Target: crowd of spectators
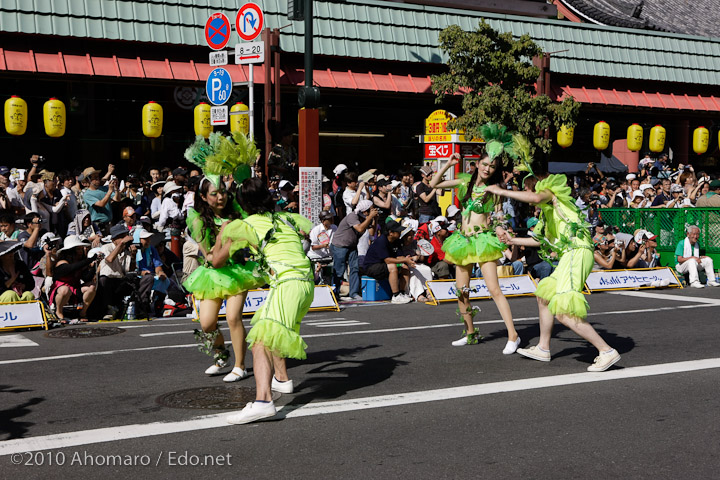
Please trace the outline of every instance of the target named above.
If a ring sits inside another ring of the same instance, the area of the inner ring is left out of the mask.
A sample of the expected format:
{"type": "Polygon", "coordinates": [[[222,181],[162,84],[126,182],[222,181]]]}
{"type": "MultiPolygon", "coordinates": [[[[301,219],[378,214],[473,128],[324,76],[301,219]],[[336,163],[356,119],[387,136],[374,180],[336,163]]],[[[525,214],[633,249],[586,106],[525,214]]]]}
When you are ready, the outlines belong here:
{"type": "MultiPolygon", "coordinates": [[[[49,171],[42,157],[33,156],[25,169],[0,166],[0,273],[6,282],[0,302],[43,298],[61,321],[68,313],[68,306],[75,306],[79,318],[116,318],[127,306],[128,297],[137,299],[139,314],[160,314],[165,304],[174,305],[187,301],[181,283],[202,261],[199,249],[185,232],[184,217],[193,204],[201,173],[198,169],[174,168],[152,168],[144,175],[131,173],[118,180],[113,165],[74,171],[49,171]]],[[[429,279],[453,279],[455,267],[445,259],[441,244],[463,222],[459,207],[451,205],[442,211],[437,199],[443,192],[429,186],[434,173],[430,165],[381,171],[373,168],[359,173],[340,163],[323,178],[321,222],[306,234],[307,254],[316,266],[316,282],[332,284],[337,297],[344,301],[362,300],[363,275],[389,284],[393,303],[424,302],[429,296],[424,283],[429,279]]],[[[593,230],[596,269],[650,268],[660,265],[656,234],[642,229],[626,234],[602,221],[603,208],[684,208],[720,206],[720,180],[690,166],[669,167],[666,156],[642,159],[637,173],[608,175],[589,162],[585,171],[567,177],[577,204],[593,230]]],[[[278,211],[299,212],[299,199],[297,154],[288,135],[269,155],[267,183],[274,194],[278,211]]],[[[513,246],[498,263],[506,275],[529,273],[538,280],[550,275],[554,267],[552,258],[542,258],[538,249],[513,246]]],[[[707,285],[715,285],[712,261],[696,252],[697,238],[689,244],[678,245],[677,271],[689,275],[689,283],[698,286],[698,272],[707,271],[707,285]]],[[[515,235],[532,235],[538,221],[538,209],[508,200],[502,203],[502,213],[515,235]]],[[[516,172],[504,172],[502,187],[520,190],[523,177],[516,172]]],[[[253,174],[264,178],[264,169],[258,166],[253,174]]]]}

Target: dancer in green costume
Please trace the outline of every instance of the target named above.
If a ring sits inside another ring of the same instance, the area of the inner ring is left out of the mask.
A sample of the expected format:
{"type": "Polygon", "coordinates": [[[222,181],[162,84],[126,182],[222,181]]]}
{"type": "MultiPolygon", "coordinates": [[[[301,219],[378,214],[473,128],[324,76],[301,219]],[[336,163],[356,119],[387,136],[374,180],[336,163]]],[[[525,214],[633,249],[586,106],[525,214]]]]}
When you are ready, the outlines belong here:
{"type": "MultiPolygon", "coordinates": [[[[593,245],[588,226],[575,203],[565,175],[551,175],[539,181],[534,178],[526,178],[523,191],[512,191],[493,186],[486,188],[490,193],[539,206],[542,213],[534,231],[535,238],[512,238],[505,231],[498,234],[507,244],[540,247],[542,252],[547,254],[552,250],[559,255],[559,265],[550,276],[541,280],[535,293],[538,301],[540,328],[540,339],[538,345],[516,350],[521,355],[540,361],[550,361],[550,340],[555,316],[560,322],[591,343],[598,351],[598,355],[587,371],[598,372],[606,370],[621,359],[619,353],[607,344],[586,320],[588,305],[582,292],[585,282],[593,267],[593,245]]],[[[529,144],[523,137],[517,136],[513,150],[518,160],[517,169],[526,170],[532,174],[529,144]]]]}
{"type": "Polygon", "coordinates": [[[195,195],[194,206],[188,210],[187,224],[190,235],[197,242],[205,263],[197,268],[182,284],[200,301],[199,318],[202,330],[195,331],[201,350],[214,357],[214,363],[204,372],[209,375],[215,375],[228,365],[229,352],[225,346],[224,338],[218,327],[218,315],[224,300],[226,304],[226,317],[235,356],[234,368],[222,379],[226,382],[234,382],[246,378],[245,359],[246,352],[245,331],[242,321],[242,312],[248,289],[261,287],[266,282],[256,262],[244,262],[242,258],[231,258],[217,268],[213,267],[212,249],[222,224],[229,220],[242,217],[243,211],[235,201],[230,199],[221,175],[233,175],[238,182],[249,176],[248,164],[255,161],[256,150],[251,141],[243,136],[236,135],[234,142],[218,133],[213,133],[208,144],[200,135],[186,151],[186,158],[203,169],[204,176],[195,195]]]}
{"type": "Polygon", "coordinates": [[[303,249],[301,240],[312,227],[311,222],[301,215],[275,212],[275,203],[265,184],[259,178],[251,178],[243,182],[238,200],[249,216],[243,220],[235,220],[225,225],[213,250],[213,264],[220,265],[240,249],[249,248],[251,253],[270,278],[270,289],[267,299],[252,318],[252,328],[246,337],[253,354],[253,370],[256,381],[256,401],[248,403],[244,409],[228,418],[228,423],[241,424],[273,416],[277,413],[272,398],[272,390],[284,393],[293,393],[293,385],[287,374],[285,358],[305,359],[307,346],[299,334],[300,323],[312,303],[314,294],[314,277],[310,262],[303,249]]]}
{"type": "Polygon", "coordinates": [[[441,181],[445,172],[459,163],[460,155],[455,152],[429,183],[432,188],[457,188],[459,198],[463,206],[461,231],[457,231],[445,240],[442,247],[446,261],[456,264],[456,284],[458,300],[458,312],[465,324],[463,335],[459,340],[452,342],[455,347],[478,343],[481,336],[473,324],[473,319],[478,309],[470,305],[470,278],[474,264],[479,263],[488,290],[502,317],[508,332],[508,340],[502,354],[513,354],[520,344],[520,339],[514,326],[511,309],[499,285],[496,261],[501,258],[506,247],[498,240],[495,229],[500,228],[492,220],[493,214],[501,211],[499,203],[493,195],[488,195],[487,187],[498,181],[501,173],[500,158],[512,140],[505,128],[494,124],[486,124],[481,129],[481,136],[486,142],[485,155],[481,158],[473,175],[459,174],[457,179],[441,181]]]}

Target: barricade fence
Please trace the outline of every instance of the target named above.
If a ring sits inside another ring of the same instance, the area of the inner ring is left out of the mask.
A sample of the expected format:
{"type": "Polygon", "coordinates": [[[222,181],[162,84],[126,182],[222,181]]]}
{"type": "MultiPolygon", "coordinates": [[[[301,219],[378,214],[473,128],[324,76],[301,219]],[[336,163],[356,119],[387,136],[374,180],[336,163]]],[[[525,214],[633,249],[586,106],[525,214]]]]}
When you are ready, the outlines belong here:
{"type": "Polygon", "coordinates": [[[716,267],[720,267],[720,208],[651,208],[639,209],[617,208],[606,208],[600,210],[600,218],[609,225],[617,227],[623,233],[633,234],[637,229],[648,230],[657,236],[657,250],[661,257],[661,265],[675,266],[674,252],[678,243],[686,237],[685,229],[687,225],[697,225],[700,229],[699,242],[706,255],[712,257],[716,267]]]}

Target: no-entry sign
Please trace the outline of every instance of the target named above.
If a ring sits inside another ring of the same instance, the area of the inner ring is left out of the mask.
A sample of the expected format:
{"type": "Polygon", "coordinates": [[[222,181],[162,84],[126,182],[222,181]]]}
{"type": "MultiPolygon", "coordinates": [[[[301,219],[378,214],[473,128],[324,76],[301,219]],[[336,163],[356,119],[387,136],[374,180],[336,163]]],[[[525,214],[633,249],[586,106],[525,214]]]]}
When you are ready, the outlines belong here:
{"type": "Polygon", "coordinates": [[[209,47],[214,50],[219,50],[224,48],[227,44],[230,38],[231,29],[228,17],[222,13],[213,13],[207,20],[205,28],[205,38],[209,47]]]}
{"type": "Polygon", "coordinates": [[[236,30],[241,39],[247,41],[252,41],[261,33],[264,22],[264,17],[261,8],[256,4],[251,2],[244,5],[239,9],[236,19],[236,30]]]}

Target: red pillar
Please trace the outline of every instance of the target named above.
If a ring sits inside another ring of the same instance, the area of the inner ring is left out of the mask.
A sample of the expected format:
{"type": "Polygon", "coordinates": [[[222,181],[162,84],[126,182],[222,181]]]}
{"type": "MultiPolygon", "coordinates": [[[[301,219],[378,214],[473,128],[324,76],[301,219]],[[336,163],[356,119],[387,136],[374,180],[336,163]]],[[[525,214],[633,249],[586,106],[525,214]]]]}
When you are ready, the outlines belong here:
{"type": "Polygon", "coordinates": [[[304,167],[319,167],[319,110],[303,108],[299,112],[299,147],[298,151],[299,161],[299,166],[304,167]]]}

